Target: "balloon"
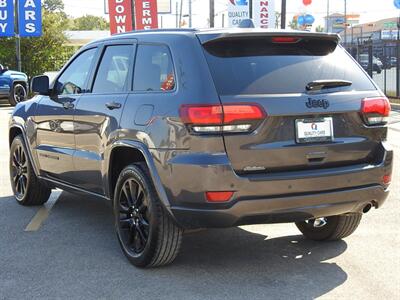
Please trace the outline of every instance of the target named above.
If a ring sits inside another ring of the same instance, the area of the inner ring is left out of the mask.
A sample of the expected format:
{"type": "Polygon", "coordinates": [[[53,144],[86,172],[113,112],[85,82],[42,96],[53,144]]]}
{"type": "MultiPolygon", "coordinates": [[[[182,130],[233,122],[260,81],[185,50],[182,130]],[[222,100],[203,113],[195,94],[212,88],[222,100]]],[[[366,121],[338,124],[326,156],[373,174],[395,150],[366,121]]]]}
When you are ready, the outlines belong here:
{"type": "Polygon", "coordinates": [[[305,20],[304,16],[299,16],[297,21],[300,26],[304,25],[305,24],[305,20]]]}
{"type": "Polygon", "coordinates": [[[304,18],[305,24],[310,25],[311,25],[315,22],[315,18],[311,15],[307,14],[304,18]]]}
{"type": "Polygon", "coordinates": [[[312,0],[303,0],[303,4],[306,6],[312,4],[312,0]]]}
{"type": "Polygon", "coordinates": [[[394,2],[393,2],[395,7],[398,9],[400,9],[400,0],[394,0],[394,2]]]}

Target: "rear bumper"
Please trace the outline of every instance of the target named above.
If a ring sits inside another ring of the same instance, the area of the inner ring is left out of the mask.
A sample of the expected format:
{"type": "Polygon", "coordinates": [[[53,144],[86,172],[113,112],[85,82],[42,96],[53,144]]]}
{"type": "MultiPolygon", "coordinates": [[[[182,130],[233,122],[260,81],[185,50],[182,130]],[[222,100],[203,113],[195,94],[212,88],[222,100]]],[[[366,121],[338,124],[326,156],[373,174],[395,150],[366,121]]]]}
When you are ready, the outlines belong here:
{"type": "Polygon", "coordinates": [[[303,221],[307,219],[351,213],[362,213],[363,209],[370,203],[378,209],[384,202],[388,196],[389,191],[378,185],[374,186],[355,188],[343,190],[319,193],[307,195],[269,198],[269,199],[245,200],[236,202],[231,208],[218,210],[214,209],[197,209],[181,207],[173,207],[172,212],[178,224],[184,228],[188,228],[229,227],[250,224],[256,224],[279,223],[303,221]]]}
{"type": "Polygon", "coordinates": [[[371,204],[378,209],[388,197],[388,186],[383,183],[383,176],[392,174],[393,160],[393,152],[389,144],[382,143],[379,157],[380,163],[376,164],[361,164],[335,168],[298,171],[240,176],[234,172],[225,153],[217,153],[211,154],[174,151],[165,155],[170,158],[166,168],[161,159],[154,161],[169,202],[169,210],[178,224],[185,228],[228,227],[246,224],[294,222],[319,217],[361,212],[366,205],[371,204]],[[235,191],[232,201],[225,203],[208,203],[205,198],[205,191],[235,191]]]}

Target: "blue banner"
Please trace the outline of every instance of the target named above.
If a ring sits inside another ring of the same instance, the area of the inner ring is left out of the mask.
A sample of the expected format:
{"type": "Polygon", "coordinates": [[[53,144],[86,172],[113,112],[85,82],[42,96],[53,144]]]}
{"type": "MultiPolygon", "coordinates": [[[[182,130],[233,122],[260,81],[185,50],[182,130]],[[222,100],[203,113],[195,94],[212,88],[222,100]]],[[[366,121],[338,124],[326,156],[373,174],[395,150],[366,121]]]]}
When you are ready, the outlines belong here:
{"type": "Polygon", "coordinates": [[[42,34],[42,17],[41,0],[19,0],[19,31],[21,37],[40,37],[42,34]]]}
{"type": "Polygon", "coordinates": [[[14,7],[13,0],[0,0],[0,37],[9,37],[14,36],[14,7]]]}

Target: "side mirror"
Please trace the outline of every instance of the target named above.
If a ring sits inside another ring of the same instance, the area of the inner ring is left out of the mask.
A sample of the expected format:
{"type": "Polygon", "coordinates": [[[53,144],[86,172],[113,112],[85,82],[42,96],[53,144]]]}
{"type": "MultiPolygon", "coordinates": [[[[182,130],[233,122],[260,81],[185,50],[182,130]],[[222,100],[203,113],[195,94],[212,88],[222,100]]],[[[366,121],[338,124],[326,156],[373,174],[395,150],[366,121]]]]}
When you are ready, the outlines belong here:
{"type": "Polygon", "coordinates": [[[8,68],[3,66],[4,65],[0,65],[0,73],[3,73],[8,71],[8,68]]]}
{"type": "Polygon", "coordinates": [[[49,96],[50,94],[50,81],[48,76],[42,75],[44,76],[37,76],[32,79],[31,86],[31,91],[40,95],[49,96]]]}

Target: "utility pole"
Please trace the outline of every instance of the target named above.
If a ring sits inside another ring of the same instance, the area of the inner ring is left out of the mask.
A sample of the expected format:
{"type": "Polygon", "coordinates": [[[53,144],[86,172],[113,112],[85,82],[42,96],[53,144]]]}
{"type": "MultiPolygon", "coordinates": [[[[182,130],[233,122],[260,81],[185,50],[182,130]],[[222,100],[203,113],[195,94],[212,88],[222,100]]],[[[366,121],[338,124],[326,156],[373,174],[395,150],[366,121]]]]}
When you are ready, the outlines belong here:
{"type": "Polygon", "coordinates": [[[175,16],[176,18],[176,28],[179,28],[179,13],[178,9],[179,11],[179,5],[177,0],[176,2],[175,16]]]}
{"type": "Polygon", "coordinates": [[[347,0],[344,0],[344,29],[345,45],[347,45],[347,0]]]}
{"type": "Polygon", "coordinates": [[[183,0],[179,0],[182,2],[180,2],[180,6],[179,21],[179,28],[181,28],[182,21],[183,7],[183,0]]]}
{"type": "Polygon", "coordinates": [[[282,0],[281,13],[281,29],[285,29],[286,27],[286,0],[282,0]]]}
{"type": "Polygon", "coordinates": [[[399,15],[397,27],[398,30],[397,35],[397,55],[396,72],[396,93],[397,97],[400,97],[400,15],[399,15]]]}
{"type": "Polygon", "coordinates": [[[253,19],[253,0],[249,0],[249,18],[252,19],[253,19]]]}
{"type": "Polygon", "coordinates": [[[328,34],[329,30],[329,21],[330,17],[329,19],[330,9],[330,0],[327,0],[327,8],[326,23],[326,31],[328,34]]]}
{"type": "Polygon", "coordinates": [[[215,26],[214,17],[215,19],[215,5],[214,0],[210,0],[209,2],[210,8],[210,13],[209,17],[210,21],[210,28],[214,28],[215,26]]]}
{"type": "Polygon", "coordinates": [[[192,28],[192,0],[189,0],[189,28],[192,28]]]}
{"type": "Polygon", "coordinates": [[[134,32],[136,29],[135,11],[135,1],[132,0],[131,2],[132,12],[132,26],[134,32]]]}
{"type": "Polygon", "coordinates": [[[17,0],[15,0],[15,24],[16,44],[16,59],[17,69],[20,73],[22,71],[21,52],[21,42],[19,24],[19,1],[17,0]]]}

